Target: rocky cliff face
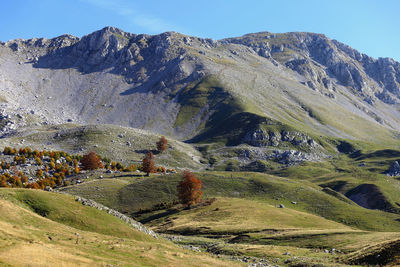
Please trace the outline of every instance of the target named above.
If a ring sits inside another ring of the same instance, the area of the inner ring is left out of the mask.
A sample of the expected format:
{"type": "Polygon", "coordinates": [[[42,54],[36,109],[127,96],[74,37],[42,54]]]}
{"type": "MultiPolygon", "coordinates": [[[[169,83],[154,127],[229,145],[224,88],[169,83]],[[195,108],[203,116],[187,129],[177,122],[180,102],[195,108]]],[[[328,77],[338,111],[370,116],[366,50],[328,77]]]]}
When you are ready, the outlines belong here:
{"type": "MultiPolygon", "coordinates": [[[[391,59],[373,59],[341,43],[318,34],[306,33],[288,33],[284,34],[258,33],[216,41],[169,32],[154,36],[132,34],[113,27],[107,27],[81,38],[65,35],[51,39],[13,40],[0,44],[0,105],[7,120],[6,125],[16,128],[34,124],[46,124],[70,122],[86,123],[107,123],[146,129],[184,139],[188,139],[215,125],[215,121],[224,121],[235,113],[252,112],[319,134],[346,138],[367,139],[371,134],[364,133],[371,128],[379,136],[390,136],[391,132],[400,130],[400,114],[398,107],[400,100],[400,64],[391,59]],[[210,77],[219,82],[211,84],[204,81],[210,77]],[[354,122],[361,126],[359,131],[352,126],[354,122]]],[[[274,145],[274,137],[268,133],[261,136],[263,142],[268,139],[268,145],[274,145]]],[[[258,132],[250,135],[243,142],[258,141],[258,132]]],[[[293,143],[295,139],[287,141],[280,132],[277,141],[293,143]]],[[[306,133],[298,133],[304,137],[306,133]]]]}
{"type": "Polygon", "coordinates": [[[283,131],[279,132],[273,131],[266,131],[261,129],[257,129],[247,133],[243,140],[246,143],[250,145],[259,147],[268,146],[272,146],[276,147],[283,143],[286,143],[294,146],[303,147],[308,147],[313,148],[317,146],[317,143],[311,138],[303,133],[299,132],[295,132],[283,131]]]}
{"type": "Polygon", "coordinates": [[[336,85],[339,84],[351,88],[355,94],[358,94],[371,104],[377,98],[387,103],[392,104],[399,103],[400,99],[400,67],[399,63],[389,58],[383,58],[375,59],[359,52],[344,44],[320,34],[306,33],[289,33],[281,34],[260,33],[256,34],[251,34],[238,38],[227,39],[227,41],[245,45],[251,47],[260,55],[269,58],[274,58],[282,64],[300,74],[304,79],[303,83],[315,90],[322,89],[328,92],[335,91],[336,85]]]}

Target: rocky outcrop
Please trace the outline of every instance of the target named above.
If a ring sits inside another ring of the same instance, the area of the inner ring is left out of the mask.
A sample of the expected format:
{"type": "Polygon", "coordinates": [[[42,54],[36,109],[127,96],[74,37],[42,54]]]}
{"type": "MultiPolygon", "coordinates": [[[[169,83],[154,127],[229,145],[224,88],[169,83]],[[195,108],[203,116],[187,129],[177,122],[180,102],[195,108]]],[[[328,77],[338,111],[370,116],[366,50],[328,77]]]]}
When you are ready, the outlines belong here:
{"type": "MultiPolygon", "coordinates": [[[[336,83],[350,88],[354,92],[363,97],[377,98],[386,103],[393,104],[400,102],[400,63],[388,58],[383,58],[375,59],[359,52],[344,44],[320,34],[308,33],[295,33],[273,34],[266,32],[249,34],[242,37],[226,39],[233,43],[237,43],[251,47],[262,56],[274,58],[282,64],[298,73],[304,78],[303,84],[314,90],[321,88],[330,91],[336,89],[336,83]]],[[[334,94],[327,94],[323,91],[321,92],[331,97],[334,94]]]]}
{"type": "Polygon", "coordinates": [[[256,147],[242,146],[237,148],[235,152],[238,160],[242,166],[248,166],[243,168],[246,170],[254,170],[263,171],[267,170],[257,161],[274,161],[281,164],[289,166],[295,165],[305,161],[317,162],[330,157],[323,152],[318,150],[310,152],[306,152],[294,150],[273,149],[266,147],[256,147]]]}
{"type": "Polygon", "coordinates": [[[300,151],[292,150],[278,151],[280,150],[275,150],[274,149],[273,154],[271,159],[275,159],[277,161],[282,164],[289,165],[295,165],[305,161],[319,161],[325,157],[327,156],[323,154],[308,153],[305,153],[300,151]]]}
{"type": "Polygon", "coordinates": [[[306,135],[302,133],[293,131],[286,131],[284,130],[280,132],[263,130],[264,129],[255,129],[247,133],[243,139],[243,142],[253,146],[259,147],[270,146],[276,147],[286,143],[295,146],[311,148],[316,148],[318,145],[313,139],[306,135]]]}
{"type": "Polygon", "coordinates": [[[11,119],[9,114],[6,114],[4,111],[0,113],[0,137],[3,137],[15,131],[16,127],[15,122],[12,120],[11,119]]]}
{"type": "Polygon", "coordinates": [[[261,147],[262,146],[278,146],[281,140],[281,135],[274,132],[268,132],[261,129],[256,129],[246,134],[243,140],[243,142],[253,146],[261,147]]]}
{"type": "Polygon", "coordinates": [[[400,165],[398,161],[394,161],[390,166],[389,170],[386,173],[387,176],[400,176],[400,165]]]}

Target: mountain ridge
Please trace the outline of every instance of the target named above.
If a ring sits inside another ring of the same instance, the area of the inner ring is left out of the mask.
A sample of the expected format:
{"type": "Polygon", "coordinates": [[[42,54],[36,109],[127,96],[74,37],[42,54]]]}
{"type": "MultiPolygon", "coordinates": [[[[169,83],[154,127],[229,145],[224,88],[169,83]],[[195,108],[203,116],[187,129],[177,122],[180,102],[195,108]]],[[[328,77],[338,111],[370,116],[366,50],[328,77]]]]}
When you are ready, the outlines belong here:
{"type": "Polygon", "coordinates": [[[311,33],[293,33],[275,34],[267,32],[249,34],[239,37],[214,40],[187,36],[174,32],[151,35],[126,33],[116,27],[107,27],[79,38],[71,35],[62,35],[53,39],[35,38],[27,40],[16,39],[2,44],[0,50],[0,81],[4,110],[10,110],[11,103],[20,108],[14,109],[14,114],[22,113],[34,115],[36,123],[61,123],[68,120],[80,123],[108,123],[145,129],[187,140],[204,132],[204,128],[222,104],[213,101],[212,85],[218,84],[225,96],[241,104],[238,112],[250,112],[291,125],[306,133],[327,135],[335,137],[366,140],[369,136],[355,131],[349,124],[352,119],[365,126],[363,130],[373,129],[378,133],[384,132],[384,139],[393,139],[392,131],[400,131],[400,124],[398,107],[400,96],[400,63],[388,58],[374,59],[324,35],[311,33]],[[210,76],[217,81],[194,96],[202,101],[188,104],[184,102],[187,87],[206,81],[210,76]],[[50,101],[41,101],[47,108],[40,108],[38,102],[42,97],[50,101]],[[31,111],[20,106],[33,106],[31,111]],[[342,117],[350,119],[341,123],[342,117]]]}

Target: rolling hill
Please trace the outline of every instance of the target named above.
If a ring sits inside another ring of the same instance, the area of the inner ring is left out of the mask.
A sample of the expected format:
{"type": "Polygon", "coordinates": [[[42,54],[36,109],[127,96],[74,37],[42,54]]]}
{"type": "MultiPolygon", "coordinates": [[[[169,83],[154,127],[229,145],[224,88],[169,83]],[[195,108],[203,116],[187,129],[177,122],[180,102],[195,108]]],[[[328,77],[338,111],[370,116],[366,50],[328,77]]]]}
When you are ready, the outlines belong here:
{"type": "MultiPolygon", "coordinates": [[[[173,32],[151,35],[128,33],[114,27],[106,27],[80,38],[66,34],[52,39],[38,38],[0,42],[0,147],[28,147],[41,150],[61,150],[76,155],[92,151],[128,166],[133,163],[139,166],[146,151],[154,151],[157,165],[179,170],[169,175],[153,174],[148,177],[138,171],[101,170],[68,177],[73,183],[69,185],[61,180],[54,189],[67,194],[11,188],[0,189],[0,207],[1,213],[0,266],[44,265],[157,266],[231,266],[244,264],[253,266],[390,265],[399,264],[400,230],[400,182],[398,178],[400,157],[400,63],[388,58],[374,59],[322,34],[298,32],[282,33],[259,32],[220,40],[205,39],[173,32]],[[187,208],[177,202],[176,189],[183,169],[191,169],[203,183],[204,200],[193,207],[187,208]],[[105,212],[84,206],[67,193],[91,199],[139,221],[160,234],[160,239],[154,239],[105,212]],[[168,138],[168,149],[162,153],[156,152],[156,143],[162,134],[168,138]]],[[[0,169],[1,175],[13,168],[13,156],[2,153],[0,158],[9,168],[0,169]]],[[[28,176],[43,167],[30,157],[28,176]]],[[[4,176],[3,187],[13,186],[8,177],[4,176]]],[[[18,171],[27,167],[20,163],[18,171]]]]}
{"type": "Polygon", "coordinates": [[[0,264],[4,266],[25,266],[29,265],[40,266],[78,266],[103,266],[107,265],[130,266],[174,266],[179,263],[188,266],[213,265],[234,266],[235,262],[223,261],[209,256],[203,253],[196,253],[189,250],[184,250],[163,239],[158,239],[138,231],[122,221],[104,212],[90,207],[86,207],[75,201],[73,197],[65,195],[41,191],[0,189],[1,235],[0,264]]]}

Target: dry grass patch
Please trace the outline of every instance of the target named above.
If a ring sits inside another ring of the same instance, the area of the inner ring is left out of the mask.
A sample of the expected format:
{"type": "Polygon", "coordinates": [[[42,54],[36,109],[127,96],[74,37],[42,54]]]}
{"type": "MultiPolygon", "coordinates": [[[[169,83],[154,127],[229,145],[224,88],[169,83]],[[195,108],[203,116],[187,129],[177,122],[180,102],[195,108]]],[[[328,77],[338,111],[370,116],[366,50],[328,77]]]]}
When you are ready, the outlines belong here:
{"type": "MultiPolygon", "coordinates": [[[[43,205],[46,204],[50,211],[49,218],[42,217],[26,207],[13,197],[19,194],[25,190],[2,189],[0,193],[0,244],[0,261],[1,265],[22,266],[104,266],[108,264],[116,266],[241,266],[238,263],[220,260],[205,253],[198,253],[182,249],[165,240],[152,238],[132,228],[128,230],[133,234],[127,234],[127,228],[122,232],[129,235],[122,237],[118,232],[119,228],[124,227],[117,218],[113,217],[104,212],[93,216],[89,222],[79,218],[67,225],[51,220],[51,212],[56,212],[57,207],[50,205],[47,200],[56,205],[64,200],[64,206],[61,210],[77,208],[68,201],[68,196],[40,191],[33,191],[36,193],[29,196],[34,200],[41,199],[43,205]],[[94,223],[99,224],[106,223],[108,228],[115,228],[107,234],[85,230],[81,230],[71,225],[79,227],[78,223],[85,225],[88,230],[92,227],[86,223],[94,223]]],[[[82,206],[79,212],[88,215],[93,215],[93,208],[82,206]]]]}
{"type": "Polygon", "coordinates": [[[213,232],[222,233],[255,232],[269,229],[278,230],[311,229],[329,229],[337,231],[351,231],[351,228],[330,220],[325,219],[321,217],[287,208],[278,208],[274,206],[257,201],[235,198],[217,198],[217,200],[208,206],[202,206],[189,210],[185,210],[177,214],[174,214],[155,221],[150,224],[157,230],[157,225],[162,225],[164,220],[164,222],[169,221],[171,226],[167,228],[168,231],[179,232],[195,231],[196,232],[213,232]]]}

